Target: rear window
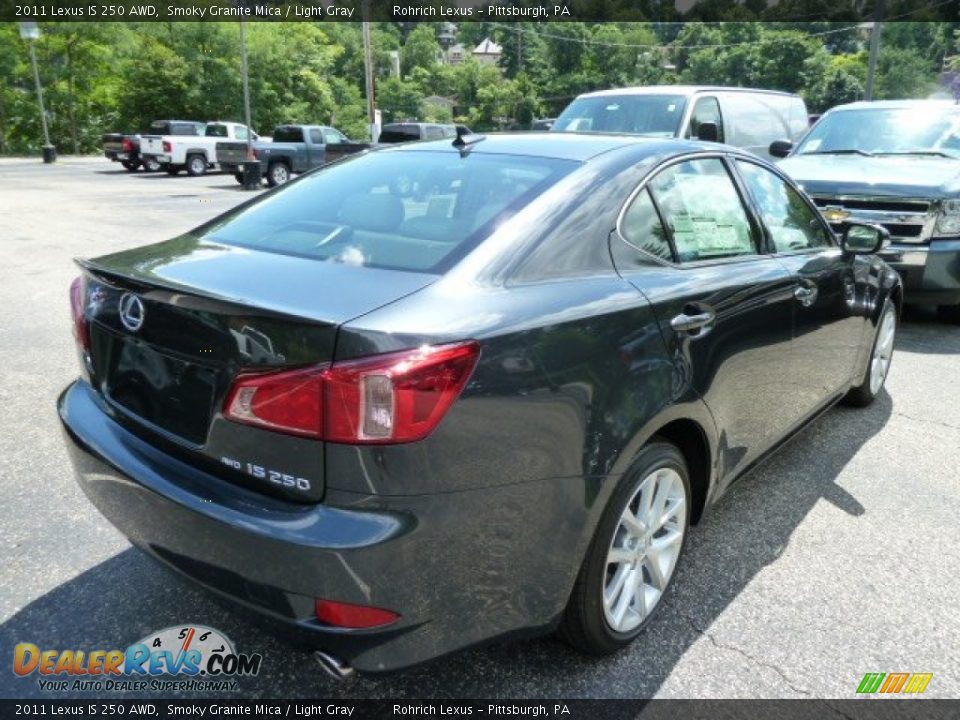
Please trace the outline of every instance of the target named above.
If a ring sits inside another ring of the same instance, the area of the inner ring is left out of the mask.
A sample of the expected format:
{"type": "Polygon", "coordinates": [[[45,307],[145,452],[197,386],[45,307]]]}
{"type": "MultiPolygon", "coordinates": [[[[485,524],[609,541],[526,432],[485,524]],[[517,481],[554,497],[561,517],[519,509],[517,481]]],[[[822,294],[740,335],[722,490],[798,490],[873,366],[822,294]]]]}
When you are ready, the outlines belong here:
{"type": "Polygon", "coordinates": [[[421,131],[419,126],[415,125],[404,126],[396,125],[385,125],[379,137],[379,143],[397,143],[414,141],[421,139],[421,131]]]}
{"type": "Polygon", "coordinates": [[[481,241],[490,231],[580,164],[573,161],[539,157],[431,152],[381,152],[357,157],[305,176],[246,209],[235,211],[207,229],[203,237],[211,241],[350,265],[439,273],[481,241]]]}
{"type": "Polygon", "coordinates": [[[284,142],[295,143],[304,142],[303,129],[298,127],[291,127],[279,127],[275,129],[273,136],[273,142],[284,142]]]}

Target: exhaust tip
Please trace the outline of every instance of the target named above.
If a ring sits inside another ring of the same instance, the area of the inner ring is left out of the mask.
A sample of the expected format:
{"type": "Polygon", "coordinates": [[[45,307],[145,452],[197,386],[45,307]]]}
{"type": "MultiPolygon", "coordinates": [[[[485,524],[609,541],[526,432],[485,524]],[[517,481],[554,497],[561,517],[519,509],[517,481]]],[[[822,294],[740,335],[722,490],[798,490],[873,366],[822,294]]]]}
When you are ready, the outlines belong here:
{"type": "Polygon", "coordinates": [[[337,680],[345,680],[355,675],[355,670],[343,661],[327,653],[318,650],[314,652],[314,656],[323,669],[332,677],[337,680]]]}

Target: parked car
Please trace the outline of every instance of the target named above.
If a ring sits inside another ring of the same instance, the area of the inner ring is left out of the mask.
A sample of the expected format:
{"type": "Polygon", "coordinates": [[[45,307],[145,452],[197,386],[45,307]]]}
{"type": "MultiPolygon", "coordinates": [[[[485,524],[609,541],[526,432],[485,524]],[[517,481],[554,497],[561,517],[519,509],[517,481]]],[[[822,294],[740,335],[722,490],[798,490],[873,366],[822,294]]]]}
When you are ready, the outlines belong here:
{"type": "Polygon", "coordinates": [[[606,90],[582,94],[569,104],[552,125],[551,132],[568,132],[630,133],[653,137],[691,138],[724,143],[767,157],[770,142],[784,139],[797,140],[809,127],[807,108],[799,95],[775,91],[743,88],[691,86],[649,86],[606,90]]]}
{"type": "Polygon", "coordinates": [[[907,303],[937,305],[943,319],[960,324],[960,107],[952,101],[909,100],[905,101],[859,102],[836,107],[824,114],[795,150],[790,142],[774,143],[770,150],[774,156],[790,156],[779,165],[805,188],[837,231],[842,231],[851,220],[882,224],[893,237],[881,254],[903,278],[907,303]]]}
{"type": "Polygon", "coordinates": [[[114,162],[120,162],[126,170],[133,172],[143,167],[145,171],[154,172],[160,169],[159,163],[153,159],[143,160],[140,155],[140,134],[106,133],[102,137],[104,156],[114,162]]]}
{"type": "Polygon", "coordinates": [[[551,129],[557,118],[544,118],[542,119],[535,119],[531,124],[530,129],[533,131],[547,131],[551,129]]]}
{"type": "MultiPolygon", "coordinates": [[[[249,129],[244,125],[233,122],[211,122],[209,123],[194,123],[198,131],[195,136],[189,133],[145,135],[141,137],[141,155],[146,158],[154,158],[168,174],[175,175],[185,169],[190,176],[201,176],[218,163],[216,152],[217,143],[226,139],[246,141],[249,129]]],[[[252,137],[256,141],[260,136],[253,132],[252,137]]]]}
{"type": "Polygon", "coordinates": [[[461,125],[415,122],[397,122],[385,124],[382,129],[378,139],[378,143],[389,144],[456,137],[458,131],[465,136],[472,133],[466,126],[461,125]]]}
{"type": "MultiPolygon", "coordinates": [[[[298,174],[369,148],[371,144],[354,142],[337,129],[328,126],[312,125],[283,125],[274,129],[272,142],[258,142],[253,144],[253,150],[262,167],[263,175],[271,187],[287,182],[293,174],[298,174]]],[[[221,170],[234,174],[237,182],[243,183],[242,169],[247,160],[247,142],[218,142],[215,147],[221,170]]]]}
{"type": "Polygon", "coordinates": [[[714,144],[620,136],[520,133],[411,144],[365,153],[315,171],[170,241],[86,260],[70,292],[82,374],[57,402],[79,484],[95,506],[136,545],[165,565],[290,627],[334,673],[393,670],[502,635],[559,630],[570,643],[590,653],[608,653],[628,644],[650,623],[671,585],[689,530],[731,483],[838,400],[866,406],[881,392],[891,358],[902,288],[896,274],[874,254],[887,231],[852,223],[838,242],[814,206],[781,171],[752,155],[714,144]],[[444,180],[422,200],[394,194],[394,181],[413,163],[444,180]],[[236,337],[256,337],[256,352],[236,337]]]}

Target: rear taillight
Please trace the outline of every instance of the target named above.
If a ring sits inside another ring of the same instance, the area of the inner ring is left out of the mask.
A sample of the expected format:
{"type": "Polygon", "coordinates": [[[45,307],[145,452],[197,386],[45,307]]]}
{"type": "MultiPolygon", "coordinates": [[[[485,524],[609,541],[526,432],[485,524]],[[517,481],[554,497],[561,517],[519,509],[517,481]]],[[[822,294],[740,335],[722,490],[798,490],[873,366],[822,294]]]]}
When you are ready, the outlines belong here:
{"type": "Polygon", "coordinates": [[[73,325],[73,334],[77,343],[85,352],[89,352],[90,346],[89,326],[86,316],[86,276],[79,276],[72,281],[70,288],[70,300],[73,325]]]}
{"type": "Polygon", "coordinates": [[[396,622],[401,616],[396,613],[388,610],[367,606],[344,603],[322,599],[315,599],[315,616],[322,622],[329,625],[342,628],[357,629],[380,627],[396,622]]]}
{"type": "Polygon", "coordinates": [[[288,433],[308,436],[332,442],[351,444],[400,443],[420,440],[432,432],[464,388],[479,356],[479,343],[471,342],[434,346],[336,363],[326,366],[271,373],[241,374],[234,383],[224,407],[224,416],[231,420],[288,433]]]}
{"type": "Polygon", "coordinates": [[[133,152],[133,145],[132,141],[128,138],[124,138],[122,142],[122,147],[123,151],[128,153],[133,152]]]}
{"type": "Polygon", "coordinates": [[[162,146],[163,152],[167,153],[171,153],[172,151],[172,143],[168,141],[162,141],[162,146]]]}

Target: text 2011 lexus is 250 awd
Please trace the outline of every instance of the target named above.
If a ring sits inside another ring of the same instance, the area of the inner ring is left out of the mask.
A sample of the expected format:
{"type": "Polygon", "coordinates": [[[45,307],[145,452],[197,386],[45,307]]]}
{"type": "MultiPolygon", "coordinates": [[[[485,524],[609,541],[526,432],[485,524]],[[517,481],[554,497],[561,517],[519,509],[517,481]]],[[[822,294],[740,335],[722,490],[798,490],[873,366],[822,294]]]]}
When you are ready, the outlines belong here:
{"type": "Polygon", "coordinates": [[[852,223],[838,241],[807,198],[776,167],[736,149],[696,142],[566,133],[462,137],[368,152],[308,174],[169,241],[84,261],[70,292],[82,376],[61,394],[59,410],[79,483],[97,508],[137,546],[171,568],[289,627],[339,667],[375,671],[399,668],[498,636],[557,630],[578,649],[607,653],[629,643],[652,619],[675,573],[689,528],[730,482],[836,400],[866,405],[880,392],[890,363],[902,290],[897,275],[873,254],[886,234],[882,228],[852,223]]]}

